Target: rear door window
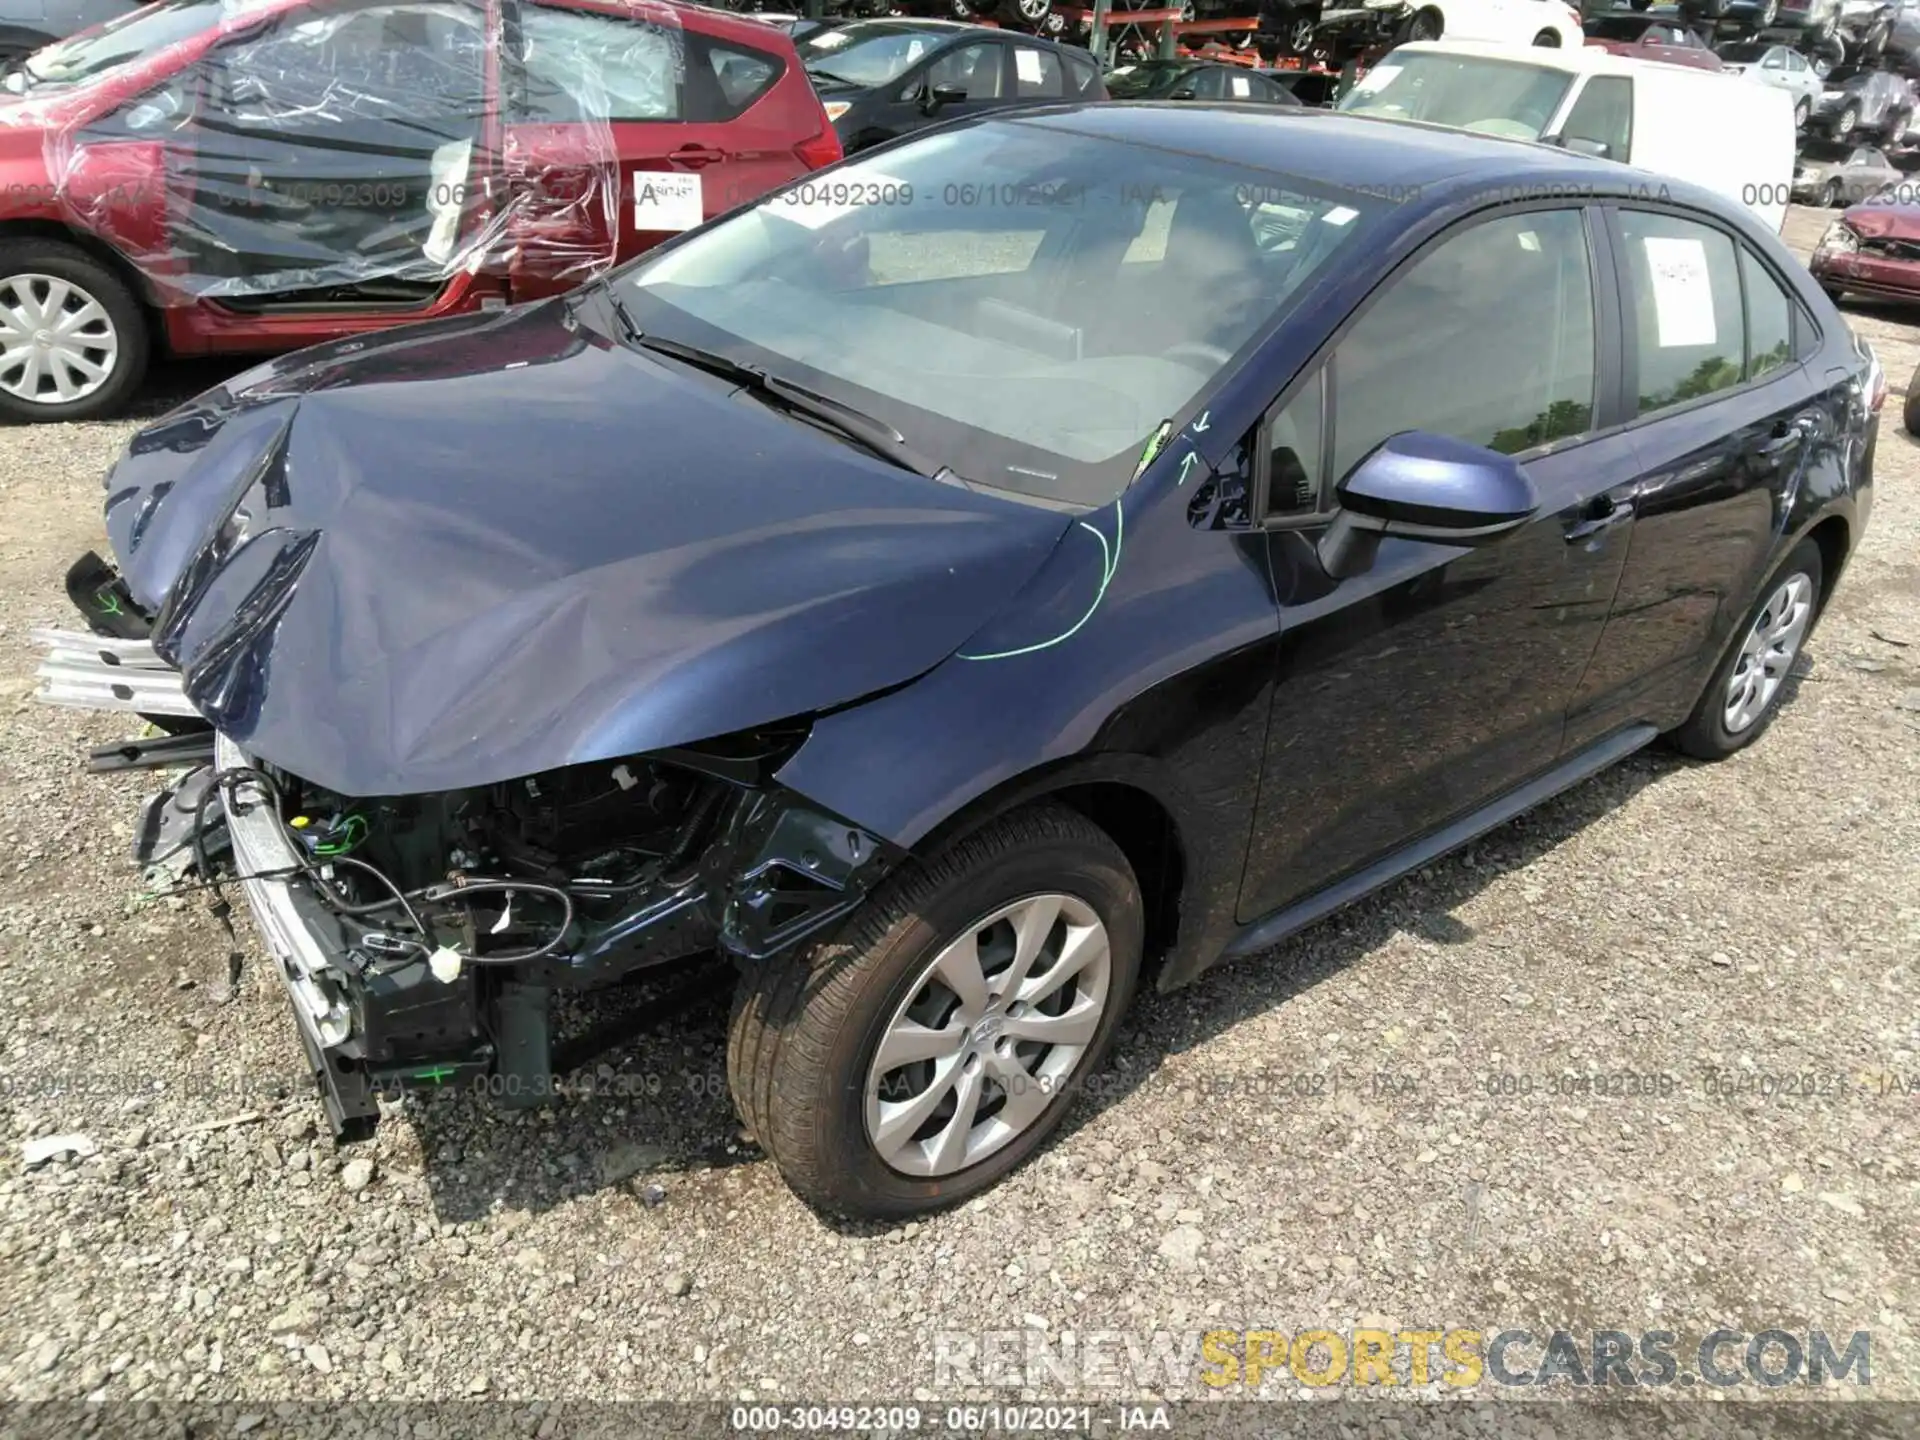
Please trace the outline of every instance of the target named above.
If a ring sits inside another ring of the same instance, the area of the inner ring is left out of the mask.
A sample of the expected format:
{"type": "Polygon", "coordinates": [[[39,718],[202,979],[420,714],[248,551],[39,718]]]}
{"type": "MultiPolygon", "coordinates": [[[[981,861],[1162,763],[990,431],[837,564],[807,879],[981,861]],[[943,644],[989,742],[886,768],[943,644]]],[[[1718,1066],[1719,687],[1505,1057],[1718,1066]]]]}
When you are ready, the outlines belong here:
{"type": "Polygon", "coordinates": [[[1056,52],[1025,44],[1014,44],[1015,98],[1027,99],[1064,98],[1066,91],[1064,68],[1060,57],[1056,52]]]}
{"type": "Polygon", "coordinates": [[[1623,209],[1618,216],[1624,240],[1630,311],[1628,329],[1637,363],[1636,412],[1644,416],[1740,385],[1745,371],[1746,347],[1739,264],[1732,238],[1715,228],[1668,214],[1623,209]]]}

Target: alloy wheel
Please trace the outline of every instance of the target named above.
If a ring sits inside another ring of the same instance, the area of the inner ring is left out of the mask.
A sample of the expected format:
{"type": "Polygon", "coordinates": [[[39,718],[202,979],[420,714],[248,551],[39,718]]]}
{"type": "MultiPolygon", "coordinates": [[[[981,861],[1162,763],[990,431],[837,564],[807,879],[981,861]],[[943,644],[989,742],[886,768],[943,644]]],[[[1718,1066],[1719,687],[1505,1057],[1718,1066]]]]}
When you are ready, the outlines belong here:
{"type": "Polygon", "coordinates": [[[0,389],[21,400],[43,405],[68,404],[92,395],[112,378],[120,353],[120,337],[106,308],[88,291],[69,280],[39,273],[19,273],[0,279],[0,389]]]}
{"type": "Polygon", "coordinates": [[[1797,572],[1787,577],[1769,598],[1751,627],[1727,684],[1723,716],[1726,732],[1737,736],[1755,723],[1768,709],[1796,660],[1814,610],[1813,583],[1807,574],[1797,572]]]}
{"type": "Polygon", "coordinates": [[[1016,0],[1016,7],[1019,17],[1030,24],[1037,24],[1046,19],[1052,8],[1053,0],[1016,0]]]}
{"type": "Polygon", "coordinates": [[[869,1069],[865,1098],[866,1134],[880,1160],[897,1172],[929,1178],[950,1175],[984,1160],[1029,1129],[1062,1093],[1100,1029],[1112,984],[1111,946],[1106,928],[1089,904],[1071,895],[1045,892],[997,909],[944,945],[916,979],[882,1033],[869,1069]]]}

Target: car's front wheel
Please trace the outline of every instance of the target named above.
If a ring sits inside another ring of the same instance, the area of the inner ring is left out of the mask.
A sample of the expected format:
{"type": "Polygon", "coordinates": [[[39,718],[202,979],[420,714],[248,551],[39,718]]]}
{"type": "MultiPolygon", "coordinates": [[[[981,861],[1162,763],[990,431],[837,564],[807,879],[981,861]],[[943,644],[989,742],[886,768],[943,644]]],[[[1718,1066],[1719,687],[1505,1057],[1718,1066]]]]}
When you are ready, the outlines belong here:
{"type": "Polygon", "coordinates": [[[1742,623],[1739,638],[1709,682],[1691,717],[1669,737],[1682,752],[1703,759],[1722,759],[1755,741],[1775,716],[1787,680],[1819,613],[1824,563],[1817,543],[1809,539],[1801,541],[1768,581],[1742,623]]]}
{"type": "Polygon", "coordinates": [[[1920,366],[1917,366],[1911,378],[1905,394],[1903,413],[1903,425],[1910,435],[1920,436],[1920,366]]]}
{"type": "Polygon", "coordinates": [[[1027,1159],[1060,1123],[1082,1084],[1098,1066],[1133,992],[1141,958],[1144,922],[1138,883],[1124,854],[1100,828],[1070,809],[1050,803],[1010,815],[882,884],[837,936],[808,955],[749,967],[735,999],[728,1058],[730,1088],[749,1127],[798,1194],[823,1210],[852,1216],[895,1219],[958,1203],[990,1187],[1027,1159]]]}
{"type": "Polygon", "coordinates": [[[145,372],[150,347],[146,319],[132,291],[114,272],[77,246],[39,239],[0,242],[0,417],[26,422],[81,420],[112,413],[130,398],[145,372]]]}
{"type": "Polygon", "coordinates": [[[1796,130],[1801,130],[1805,128],[1811,115],[1811,101],[1804,97],[1796,103],[1794,111],[1794,122],[1796,130]]]}

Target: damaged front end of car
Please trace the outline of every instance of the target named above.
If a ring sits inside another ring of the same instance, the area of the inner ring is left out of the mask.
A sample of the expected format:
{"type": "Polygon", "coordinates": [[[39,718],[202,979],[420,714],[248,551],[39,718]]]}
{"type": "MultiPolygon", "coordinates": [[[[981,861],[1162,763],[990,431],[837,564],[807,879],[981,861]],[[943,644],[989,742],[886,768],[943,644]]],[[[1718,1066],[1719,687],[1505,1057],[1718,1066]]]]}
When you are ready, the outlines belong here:
{"type": "Polygon", "coordinates": [[[549,1021],[553,992],[611,987],[646,972],[715,955],[753,962],[784,953],[836,923],[901,857],[885,842],[782,787],[773,776],[809,732],[805,719],[771,724],[690,745],[568,767],[497,783],[424,795],[362,797],[336,793],[256,757],[197,717],[176,671],[139,635],[146,621],[102,561],[87,556],[68,587],[93,628],[89,632],[39,631],[44,700],[145,717],[160,734],[94,750],[93,770],[171,769],[171,783],[145,806],[133,849],[151,890],[206,886],[220,915],[226,885],[244,892],[289,998],[333,1131],[343,1139],[364,1137],[378,1120],[380,1096],[408,1089],[475,1085],[507,1104],[538,1104],[555,1092],[557,1051],[549,1021]]]}

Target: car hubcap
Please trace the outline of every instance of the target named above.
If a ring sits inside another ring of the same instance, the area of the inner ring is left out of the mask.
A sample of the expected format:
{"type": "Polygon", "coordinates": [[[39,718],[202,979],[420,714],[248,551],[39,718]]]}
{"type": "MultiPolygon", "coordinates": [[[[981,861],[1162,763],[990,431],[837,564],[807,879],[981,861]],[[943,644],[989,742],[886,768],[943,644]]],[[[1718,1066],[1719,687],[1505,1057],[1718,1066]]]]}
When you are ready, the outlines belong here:
{"type": "Polygon", "coordinates": [[[896,1171],[925,1178],[950,1175],[986,1159],[1032,1127],[1063,1089],[1095,1038],[1107,1005],[1112,970],[1109,934],[1089,904],[1066,894],[1046,893],[1015,902],[991,914],[943,947],[918,978],[882,1034],[866,1079],[865,1110],[867,1135],[880,1159],[896,1171]]]}
{"type": "Polygon", "coordinates": [[[1751,726],[1766,712],[1795,661],[1813,611],[1813,585],[1808,575],[1797,573],[1787,578],[1767,601],[1747,636],[1727,687],[1724,720],[1728,734],[1739,734],[1751,726]]]}
{"type": "Polygon", "coordinates": [[[1028,22],[1037,22],[1045,17],[1051,6],[1052,0],[1019,0],[1018,7],[1019,14],[1028,22]]]}
{"type": "Polygon", "coordinates": [[[1303,20],[1296,23],[1291,34],[1291,43],[1296,50],[1304,52],[1307,47],[1311,44],[1314,34],[1315,27],[1312,21],[1303,20]]]}
{"type": "Polygon", "coordinates": [[[0,391],[38,405],[61,405],[85,398],[108,382],[120,353],[120,337],[102,304],[77,285],[53,275],[10,275],[0,282],[0,391]]]}

